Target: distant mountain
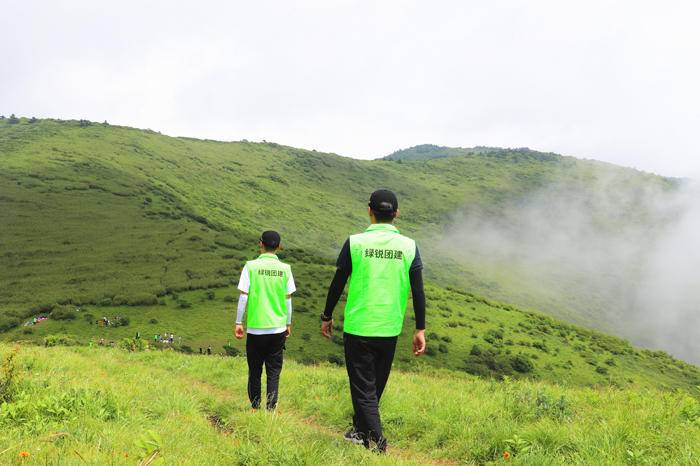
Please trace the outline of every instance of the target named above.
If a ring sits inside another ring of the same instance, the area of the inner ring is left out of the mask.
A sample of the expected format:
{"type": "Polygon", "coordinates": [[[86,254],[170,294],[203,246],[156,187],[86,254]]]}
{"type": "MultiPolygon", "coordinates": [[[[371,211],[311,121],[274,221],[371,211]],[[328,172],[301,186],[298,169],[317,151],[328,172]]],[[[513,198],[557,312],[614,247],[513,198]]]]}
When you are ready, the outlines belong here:
{"type": "Polygon", "coordinates": [[[422,144],[394,152],[382,158],[385,160],[402,161],[426,160],[450,157],[477,155],[494,155],[499,156],[518,155],[544,159],[549,158],[557,158],[556,154],[534,151],[527,148],[507,148],[480,146],[476,146],[471,148],[449,147],[430,144],[422,144]]]}

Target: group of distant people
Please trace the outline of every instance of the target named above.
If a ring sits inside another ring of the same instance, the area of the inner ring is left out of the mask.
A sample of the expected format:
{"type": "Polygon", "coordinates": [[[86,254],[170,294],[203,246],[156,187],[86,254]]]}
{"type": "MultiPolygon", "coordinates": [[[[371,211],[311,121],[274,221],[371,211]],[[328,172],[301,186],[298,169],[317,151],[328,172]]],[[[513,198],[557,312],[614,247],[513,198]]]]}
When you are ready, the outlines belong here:
{"type": "MultiPolygon", "coordinates": [[[[167,332],[163,334],[155,334],[154,337],[154,342],[158,343],[169,344],[173,344],[175,340],[175,335],[172,333],[167,333],[167,332]]],[[[182,336],[178,336],[178,344],[181,344],[182,340],[182,336]]]]}
{"type": "Polygon", "coordinates": [[[25,323],[25,326],[36,325],[44,321],[49,319],[49,317],[44,315],[39,315],[41,316],[34,317],[32,320],[25,323]]]}
{"type": "Polygon", "coordinates": [[[105,316],[104,317],[96,321],[96,325],[101,325],[106,327],[115,326],[119,326],[121,325],[122,317],[120,316],[116,316],[111,319],[105,316]]]}

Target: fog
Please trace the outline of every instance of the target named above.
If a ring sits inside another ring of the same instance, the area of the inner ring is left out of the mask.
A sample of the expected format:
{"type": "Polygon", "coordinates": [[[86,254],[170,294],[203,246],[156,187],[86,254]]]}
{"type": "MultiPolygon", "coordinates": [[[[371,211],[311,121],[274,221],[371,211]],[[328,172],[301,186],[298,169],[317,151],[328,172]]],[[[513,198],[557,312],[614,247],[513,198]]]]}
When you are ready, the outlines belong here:
{"type": "Polygon", "coordinates": [[[481,268],[485,279],[501,283],[504,291],[522,297],[531,307],[539,307],[584,324],[610,331],[646,347],[665,350],[676,356],[695,363],[700,363],[700,192],[697,182],[684,181],[662,181],[655,177],[641,182],[620,171],[589,181],[571,180],[566,183],[551,183],[536,191],[488,209],[472,208],[461,213],[447,230],[447,237],[443,244],[472,270],[478,274],[481,268]]]}

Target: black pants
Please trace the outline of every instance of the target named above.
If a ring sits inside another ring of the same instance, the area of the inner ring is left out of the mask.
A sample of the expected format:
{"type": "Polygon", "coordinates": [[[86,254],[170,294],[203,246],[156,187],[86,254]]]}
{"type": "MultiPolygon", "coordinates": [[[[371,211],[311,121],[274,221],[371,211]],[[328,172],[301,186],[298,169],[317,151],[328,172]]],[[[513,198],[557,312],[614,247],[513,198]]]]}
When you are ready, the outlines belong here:
{"type": "Polygon", "coordinates": [[[344,345],[346,366],[349,378],[352,402],[354,410],[353,425],[357,431],[364,437],[366,444],[369,439],[375,442],[384,441],[379,411],[379,402],[387,382],[389,376],[397,342],[397,337],[365,337],[344,333],[344,345]]]}
{"type": "Polygon", "coordinates": [[[275,409],[278,398],[279,379],[283,363],[283,352],[285,348],[286,332],[275,334],[261,335],[247,334],[246,349],[249,372],[248,381],[248,394],[252,407],[256,409],[260,407],[261,399],[261,379],[263,363],[265,367],[267,380],[267,409],[275,409]]]}

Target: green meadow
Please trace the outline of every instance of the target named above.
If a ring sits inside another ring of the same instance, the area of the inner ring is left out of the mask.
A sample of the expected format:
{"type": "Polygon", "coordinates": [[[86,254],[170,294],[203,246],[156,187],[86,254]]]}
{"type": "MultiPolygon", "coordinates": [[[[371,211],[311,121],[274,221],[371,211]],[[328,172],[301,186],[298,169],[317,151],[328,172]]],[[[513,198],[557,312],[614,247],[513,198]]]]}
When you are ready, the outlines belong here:
{"type": "Polygon", "coordinates": [[[0,410],[0,462],[6,464],[134,464],[155,459],[152,464],[598,464],[700,464],[700,402],[686,393],[649,389],[621,390],[615,387],[585,388],[506,378],[499,382],[443,370],[422,373],[394,371],[382,402],[383,418],[391,444],[389,454],[381,457],[341,440],[351,412],[345,371],[330,364],[303,365],[287,360],[282,375],[280,409],[274,413],[250,411],[246,395],[246,364],[244,358],[179,354],[171,351],[128,352],[120,349],[22,346],[18,351],[3,343],[0,348],[6,372],[8,355],[14,354],[12,381],[0,384],[5,402],[0,410]]]}

